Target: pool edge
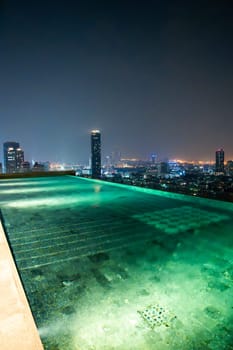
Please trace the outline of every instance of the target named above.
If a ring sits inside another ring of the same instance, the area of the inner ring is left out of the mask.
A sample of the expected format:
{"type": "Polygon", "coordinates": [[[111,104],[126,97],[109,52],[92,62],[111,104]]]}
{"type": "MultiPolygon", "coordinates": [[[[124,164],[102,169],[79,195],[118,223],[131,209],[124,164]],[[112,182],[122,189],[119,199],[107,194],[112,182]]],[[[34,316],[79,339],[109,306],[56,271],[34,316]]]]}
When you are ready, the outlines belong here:
{"type": "Polygon", "coordinates": [[[19,276],[9,247],[1,221],[0,222],[0,311],[1,309],[0,318],[0,336],[1,350],[10,350],[14,349],[21,350],[42,350],[44,349],[36,326],[19,276]]]}

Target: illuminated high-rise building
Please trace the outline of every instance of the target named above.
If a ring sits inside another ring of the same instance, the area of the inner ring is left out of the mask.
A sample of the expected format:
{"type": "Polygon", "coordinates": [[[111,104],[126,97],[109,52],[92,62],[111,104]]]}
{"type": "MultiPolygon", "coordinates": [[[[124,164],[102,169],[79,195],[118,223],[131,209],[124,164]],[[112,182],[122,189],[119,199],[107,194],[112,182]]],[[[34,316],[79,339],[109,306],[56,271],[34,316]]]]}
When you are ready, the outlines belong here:
{"type": "Polygon", "coordinates": [[[216,155],[215,172],[218,173],[224,173],[224,151],[223,149],[219,149],[216,151],[216,155]]]}
{"type": "Polygon", "coordinates": [[[97,179],[101,177],[101,135],[99,130],[92,130],[91,133],[91,162],[92,178],[96,178],[97,179]]]}
{"type": "Polygon", "coordinates": [[[5,173],[16,173],[20,171],[21,166],[24,161],[24,153],[20,146],[18,142],[6,142],[3,144],[4,162],[4,169],[5,173]]]}

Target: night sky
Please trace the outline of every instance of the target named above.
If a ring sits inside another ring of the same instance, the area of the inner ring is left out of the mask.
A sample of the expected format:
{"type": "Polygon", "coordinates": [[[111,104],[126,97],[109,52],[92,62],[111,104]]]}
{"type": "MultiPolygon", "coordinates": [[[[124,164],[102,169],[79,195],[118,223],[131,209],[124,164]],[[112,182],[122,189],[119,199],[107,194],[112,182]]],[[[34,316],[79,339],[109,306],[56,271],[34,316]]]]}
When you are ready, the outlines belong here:
{"type": "Polygon", "coordinates": [[[149,158],[151,153],[156,153],[159,157],[213,160],[216,149],[223,146],[227,160],[233,158],[233,2],[224,0],[186,0],[182,1],[170,0],[130,0],[82,0],[45,0],[0,0],[0,143],[7,141],[19,141],[27,160],[79,162],[87,163],[90,153],[90,129],[101,129],[103,157],[114,151],[120,151],[124,157],[149,158]]]}

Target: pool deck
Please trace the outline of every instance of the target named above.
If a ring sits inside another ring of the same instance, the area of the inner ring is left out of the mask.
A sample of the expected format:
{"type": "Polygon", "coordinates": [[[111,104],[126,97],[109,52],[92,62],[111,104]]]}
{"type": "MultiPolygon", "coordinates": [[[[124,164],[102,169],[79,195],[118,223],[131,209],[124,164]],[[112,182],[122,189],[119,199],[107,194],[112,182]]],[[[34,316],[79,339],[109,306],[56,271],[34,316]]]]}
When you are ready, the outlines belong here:
{"type": "Polygon", "coordinates": [[[0,223],[0,350],[44,350],[31,312],[31,311],[14,262],[1,222],[0,223]]]}

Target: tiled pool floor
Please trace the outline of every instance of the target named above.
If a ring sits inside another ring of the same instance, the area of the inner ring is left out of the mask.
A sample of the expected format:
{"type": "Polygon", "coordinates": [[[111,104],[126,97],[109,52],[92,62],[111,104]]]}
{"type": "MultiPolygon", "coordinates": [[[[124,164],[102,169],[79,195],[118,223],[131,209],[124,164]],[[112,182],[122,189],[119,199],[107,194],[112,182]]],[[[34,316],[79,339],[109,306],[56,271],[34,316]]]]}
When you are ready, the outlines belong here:
{"type": "Polygon", "coordinates": [[[68,176],[66,177],[6,180],[0,181],[1,207],[5,226],[24,285],[45,349],[54,350],[165,350],[207,349],[218,350],[233,349],[233,208],[231,204],[217,202],[177,195],[172,195],[120,186],[68,176]]]}

